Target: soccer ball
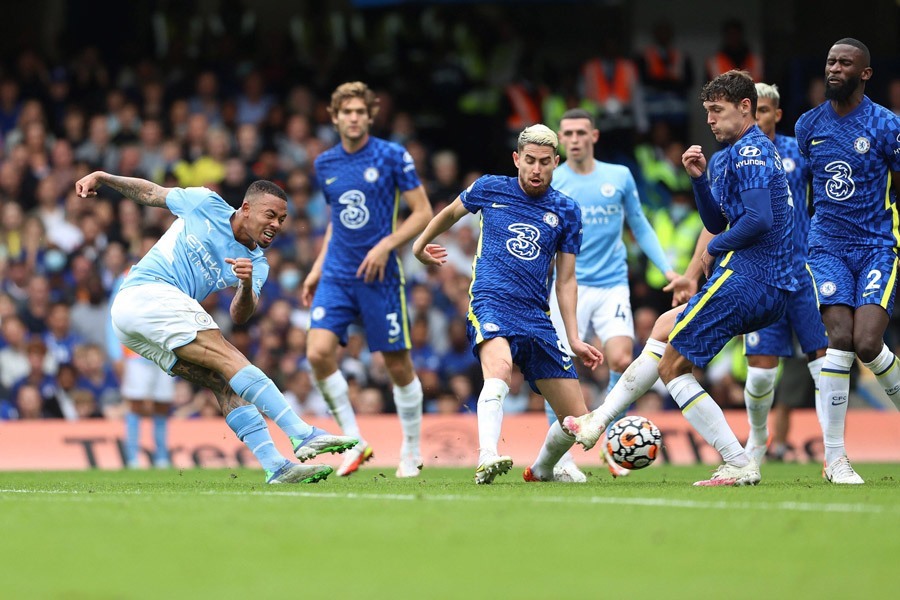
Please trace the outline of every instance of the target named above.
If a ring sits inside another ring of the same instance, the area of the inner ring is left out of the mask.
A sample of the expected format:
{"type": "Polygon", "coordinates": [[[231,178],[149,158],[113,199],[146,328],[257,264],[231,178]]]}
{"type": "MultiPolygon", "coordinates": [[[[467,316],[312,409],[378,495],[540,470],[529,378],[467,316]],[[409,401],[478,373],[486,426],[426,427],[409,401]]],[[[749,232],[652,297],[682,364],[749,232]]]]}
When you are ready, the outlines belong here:
{"type": "Polygon", "coordinates": [[[661,434],[658,428],[647,418],[639,416],[626,416],[613,424],[607,431],[607,452],[617,464],[628,469],[639,469],[647,467],[654,462],[660,452],[661,444],[661,434]]]}

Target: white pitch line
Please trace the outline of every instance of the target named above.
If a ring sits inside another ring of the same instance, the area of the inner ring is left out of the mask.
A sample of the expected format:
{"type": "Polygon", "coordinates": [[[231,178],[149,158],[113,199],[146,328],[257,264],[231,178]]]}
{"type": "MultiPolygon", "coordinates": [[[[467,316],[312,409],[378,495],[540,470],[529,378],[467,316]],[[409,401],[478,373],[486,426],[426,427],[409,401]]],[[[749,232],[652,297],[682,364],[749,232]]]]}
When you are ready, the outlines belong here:
{"type": "MultiPolygon", "coordinates": [[[[537,503],[603,505],[620,506],[637,506],[655,508],[676,508],[696,510],[749,510],[834,513],[885,514],[900,512],[898,508],[856,503],[763,502],[739,501],[735,502],[653,498],[645,497],[620,497],[598,496],[579,497],[561,496],[523,496],[518,500],[537,503]]],[[[104,500],[113,500],[122,495],[142,495],[149,499],[157,499],[162,496],[209,495],[268,497],[291,497],[315,499],[413,502],[418,501],[457,502],[511,501],[509,496],[386,494],[367,493],[311,492],[283,490],[261,491],[217,491],[146,493],[139,490],[134,490],[111,493],[107,492],[88,492],[73,490],[0,489],[0,498],[5,494],[11,495],[20,494],[77,496],[79,500],[91,499],[104,500]]]]}

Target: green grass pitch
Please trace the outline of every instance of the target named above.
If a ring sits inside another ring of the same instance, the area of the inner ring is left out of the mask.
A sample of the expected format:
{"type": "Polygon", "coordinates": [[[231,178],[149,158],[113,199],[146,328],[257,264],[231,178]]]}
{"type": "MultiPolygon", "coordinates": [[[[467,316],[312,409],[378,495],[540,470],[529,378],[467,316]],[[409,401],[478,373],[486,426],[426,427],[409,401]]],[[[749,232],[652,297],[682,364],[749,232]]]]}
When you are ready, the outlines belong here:
{"type": "Polygon", "coordinates": [[[183,598],[363,599],[368,598],[788,598],[881,597],[895,586],[900,542],[900,464],[856,465],[867,484],[841,488],[824,483],[816,465],[764,464],[762,485],[752,488],[692,488],[690,483],[709,474],[709,467],[654,467],[617,481],[595,466],[586,485],[523,483],[521,464],[489,486],[474,486],[471,469],[425,469],[419,479],[396,480],[392,470],[364,469],[345,480],[334,476],[317,485],[266,486],[259,470],[164,470],[160,471],[0,473],[1,597],[78,599],[183,598]]]}

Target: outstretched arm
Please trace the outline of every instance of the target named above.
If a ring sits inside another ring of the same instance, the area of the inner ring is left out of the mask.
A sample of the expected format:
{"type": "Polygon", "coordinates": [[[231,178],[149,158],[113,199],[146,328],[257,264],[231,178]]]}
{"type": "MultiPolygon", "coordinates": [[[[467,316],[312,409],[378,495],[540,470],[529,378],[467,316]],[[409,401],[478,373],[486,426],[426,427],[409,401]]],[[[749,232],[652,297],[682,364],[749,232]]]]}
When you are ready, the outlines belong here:
{"type": "Polygon", "coordinates": [[[157,207],[166,208],[166,198],[171,188],[166,188],[152,182],[138,178],[117,176],[101,171],[94,171],[76,182],[76,192],[79,196],[84,198],[96,196],[100,186],[105,185],[117,191],[123,195],[143,205],[157,207]]]}
{"type": "Polygon", "coordinates": [[[419,261],[427,265],[440,265],[446,262],[447,251],[440,245],[430,243],[435,238],[449,229],[464,216],[469,212],[463,204],[461,198],[457,197],[452,203],[445,208],[429,222],[420,236],[414,243],[412,249],[414,254],[419,261]]]}

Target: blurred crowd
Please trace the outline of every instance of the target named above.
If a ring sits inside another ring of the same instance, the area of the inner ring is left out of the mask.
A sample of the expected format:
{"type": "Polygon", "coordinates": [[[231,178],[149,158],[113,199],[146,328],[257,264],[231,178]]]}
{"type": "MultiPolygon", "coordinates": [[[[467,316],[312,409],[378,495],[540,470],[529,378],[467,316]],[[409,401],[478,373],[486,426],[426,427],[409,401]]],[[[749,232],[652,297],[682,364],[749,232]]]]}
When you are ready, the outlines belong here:
{"type": "MultiPolygon", "coordinates": [[[[307,311],[300,301],[301,285],[318,252],[330,214],[312,171],[314,158],[338,141],[326,109],[332,88],[345,80],[366,79],[378,92],[381,108],[372,133],[407,146],[436,213],[483,172],[512,173],[512,139],[526,125],[540,120],[555,128],[564,109],[585,106],[597,116],[600,158],[628,165],[634,173],[650,220],[677,271],[685,269],[701,225],[680,159],[688,135],[690,94],[697,82],[735,66],[763,74],[762,59],[751,50],[737,20],[723,25],[721,50],[698,65],[681,51],[670,25],[660,22],[652,30],[653,43],[626,56],[621,42],[610,35],[595,55],[586,55],[566,68],[526,69],[540,62],[509,21],[484,12],[477,18],[436,19],[423,12],[410,24],[404,14],[386,12],[369,22],[369,34],[323,37],[312,21],[263,47],[202,19],[188,32],[161,42],[148,55],[112,56],[89,44],[53,61],[36,48],[24,48],[0,70],[0,419],[116,418],[125,412],[119,389],[121,353],[109,331],[108,306],[115,283],[174,219],[168,211],[140,206],[105,188],[97,198],[83,199],[74,194],[74,181],[94,169],[149,179],[165,186],[207,186],[238,208],[247,185],[255,179],[273,180],[288,192],[290,217],[267,254],[271,270],[256,316],[246,326],[233,326],[228,316],[229,289],[212,296],[204,303],[228,339],[278,382],[299,414],[325,415],[328,409],[313,385],[305,356],[307,311]]],[[[407,277],[413,360],[424,389],[427,413],[473,412],[481,383],[479,366],[466,341],[465,325],[472,258],[479,238],[476,219],[442,237],[450,258],[443,268],[424,268],[405,250],[401,256],[407,277]]],[[[358,414],[393,412],[389,381],[381,356],[369,353],[361,330],[353,330],[339,360],[358,414]]],[[[662,274],[646,262],[626,232],[637,338],[634,352],[640,352],[656,317],[669,306],[662,274]]],[[[708,368],[710,390],[723,406],[743,406],[739,360],[729,354],[708,368]]],[[[220,414],[213,394],[179,380],[172,412],[180,418],[220,414]]],[[[517,372],[504,409],[507,413],[544,410],[517,372]]],[[[608,376],[604,367],[581,375],[587,401],[594,407],[601,402],[608,376]]],[[[663,386],[642,400],[648,410],[668,407],[663,386]]],[[[900,82],[882,102],[900,110],[900,82]]],[[[809,107],[822,101],[821,88],[810,85],[809,107]]]]}

